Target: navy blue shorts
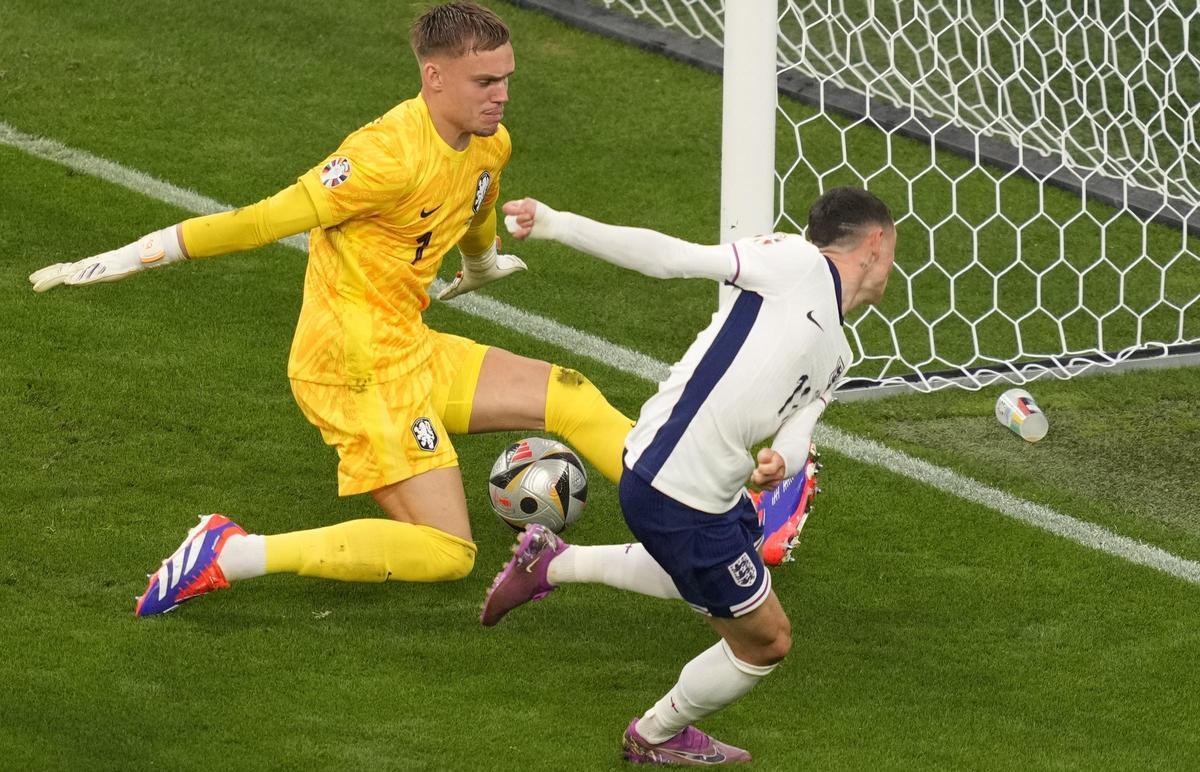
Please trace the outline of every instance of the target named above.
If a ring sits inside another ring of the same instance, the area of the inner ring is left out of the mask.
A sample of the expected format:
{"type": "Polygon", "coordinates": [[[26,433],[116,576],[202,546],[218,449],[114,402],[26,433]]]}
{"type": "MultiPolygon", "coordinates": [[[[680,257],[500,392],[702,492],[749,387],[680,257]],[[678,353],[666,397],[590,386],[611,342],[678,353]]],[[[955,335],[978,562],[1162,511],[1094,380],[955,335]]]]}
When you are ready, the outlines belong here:
{"type": "Polygon", "coordinates": [[[715,617],[738,617],[755,609],[768,598],[771,587],[770,577],[758,552],[763,533],[752,503],[745,495],[734,508],[722,514],[712,514],[693,509],[658,491],[629,469],[625,469],[620,482],[620,501],[626,521],[632,532],[671,577],[683,598],[698,611],[715,617]]]}

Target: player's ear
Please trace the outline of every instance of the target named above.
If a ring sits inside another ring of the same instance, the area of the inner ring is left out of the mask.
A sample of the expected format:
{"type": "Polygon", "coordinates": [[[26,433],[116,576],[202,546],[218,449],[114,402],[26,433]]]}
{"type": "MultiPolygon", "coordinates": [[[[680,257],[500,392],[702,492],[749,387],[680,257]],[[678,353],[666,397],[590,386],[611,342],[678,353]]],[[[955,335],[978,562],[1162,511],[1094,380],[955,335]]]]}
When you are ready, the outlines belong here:
{"type": "Polygon", "coordinates": [[[431,60],[425,60],[421,65],[422,83],[436,91],[441,91],[444,85],[443,80],[443,74],[439,65],[435,62],[431,60]]]}
{"type": "Polygon", "coordinates": [[[884,230],[882,226],[875,226],[871,232],[870,239],[870,247],[872,255],[872,262],[876,261],[880,258],[882,250],[884,238],[884,230]]]}
{"type": "Polygon", "coordinates": [[[879,257],[882,238],[882,229],[875,227],[871,227],[861,238],[855,250],[861,255],[861,267],[865,269],[870,267],[877,261],[879,257]]]}

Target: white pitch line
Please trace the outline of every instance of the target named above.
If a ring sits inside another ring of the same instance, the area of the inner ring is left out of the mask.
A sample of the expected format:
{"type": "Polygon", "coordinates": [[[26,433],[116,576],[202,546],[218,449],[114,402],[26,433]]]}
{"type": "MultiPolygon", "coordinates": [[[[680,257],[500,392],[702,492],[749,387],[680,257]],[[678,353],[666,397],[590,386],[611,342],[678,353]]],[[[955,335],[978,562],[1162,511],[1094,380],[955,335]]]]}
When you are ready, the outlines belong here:
{"type": "Polygon", "coordinates": [[[879,466],[964,499],[978,503],[1012,518],[1040,528],[1090,548],[1122,558],[1133,563],[1150,567],[1200,585],[1200,563],[1182,558],[1159,548],[1112,532],[1098,525],[1075,518],[986,485],[953,471],[913,457],[872,440],[823,425],[818,427],[817,443],[860,461],[879,466]]]}
{"type": "MultiPolygon", "coordinates": [[[[944,468],[824,424],[817,429],[816,440],[825,447],[859,461],[905,476],[1087,547],[1173,576],[1200,585],[1200,564],[1035,503],[1029,502],[944,468]]],[[[449,302],[455,308],[595,360],[600,363],[653,383],[662,379],[669,369],[667,364],[604,339],[521,310],[485,296],[467,294],[449,302]]],[[[229,205],[49,139],[27,135],[0,120],[0,143],[197,214],[207,214],[232,209],[229,205]]],[[[302,252],[306,247],[304,237],[295,236],[282,242],[302,252]]],[[[438,280],[432,289],[435,293],[445,284],[438,280]]]]}

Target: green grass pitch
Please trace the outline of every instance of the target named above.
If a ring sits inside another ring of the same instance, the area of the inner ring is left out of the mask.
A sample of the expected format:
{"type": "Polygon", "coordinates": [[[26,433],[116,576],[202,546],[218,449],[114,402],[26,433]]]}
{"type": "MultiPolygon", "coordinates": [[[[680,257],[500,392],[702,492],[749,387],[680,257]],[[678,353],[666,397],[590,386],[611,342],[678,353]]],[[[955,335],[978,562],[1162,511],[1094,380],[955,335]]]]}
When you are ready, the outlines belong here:
{"type": "MultiPolygon", "coordinates": [[[[368,768],[442,770],[618,769],[622,727],[668,689],[684,662],[713,641],[709,629],[686,607],[597,587],[568,586],[488,631],[477,625],[478,605],[512,538],[486,505],[485,473],[512,434],[457,439],[480,551],[476,573],[453,585],[351,585],[281,575],[246,582],[159,619],[133,620],[133,598],[201,512],[223,511],[257,533],[309,528],[377,513],[369,499],[335,497],[334,456],[293,405],[284,373],[300,299],[304,257],[284,245],[149,273],[125,282],[35,296],[24,278],[37,267],[106,250],[189,213],[0,144],[0,417],[0,769],[368,768]]],[[[822,494],[794,563],[772,574],[794,626],[794,654],[745,699],[703,723],[714,734],[753,751],[758,769],[1188,769],[1200,755],[1194,663],[1200,658],[1200,587],[1080,546],[850,457],[827,453],[822,494]]],[[[0,27],[0,120],[233,204],[249,203],[290,183],[354,129],[417,90],[404,30],[421,3],[147,2],[58,4],[8,0],[0,27]]],[[[827,421],[1046,506],[1195,560],[1200,559],[1196,448],[1200,446],[1200,374],[1194,368],[1040,383],[1031,388],[1050,417],[1051,434],[1037,446],[1021,443],[990,416],[997,389],[834,405],[827,421]]],[[[716,234],[720,83],[715,77],[497,3],[514,30],[518,64],[507,121],[516,145],[503,192],[703,241],[716,234]]],[[[715,291],[708,282],[654,282],[541,242],[518,248],[532,270],[487,291],[495,298],[670,362],[710,315],[715,291]]],[[[633,414],[654,385],[566,350],[434,303],[428,317],[434,327],[582,369],[625,411],[633,414]]],[[[587,515],[568,535],[583,544],[627,540],[613,487],[595,475],[587,515]]]]}

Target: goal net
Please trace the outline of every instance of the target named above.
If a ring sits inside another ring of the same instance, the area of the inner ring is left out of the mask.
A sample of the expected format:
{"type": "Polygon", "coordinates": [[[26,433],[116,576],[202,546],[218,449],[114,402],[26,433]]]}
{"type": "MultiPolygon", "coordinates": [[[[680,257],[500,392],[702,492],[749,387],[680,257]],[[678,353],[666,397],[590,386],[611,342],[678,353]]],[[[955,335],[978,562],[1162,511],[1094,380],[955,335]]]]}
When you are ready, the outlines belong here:
{"type": "MultiPolygon", "coordinates": [[[[773,222],[778,229],[802,232],[808,204],[828,187],[851,184],[869,187],[891,205],[899,232],[896,269],[884,303],[847,321],[857,360],[852,388],[932,390],[953,384],[975,389],[1000,381],[1021,383],[1047,375],[1067,377],[1097,366],[1200,361],[1200,251],[1194,238],[1200,228],[1200,9],[1163,0],[1065,2],[1036,0],[955,1],[779,0],[776,74],[781,94],[777,104],[773,222]]],[[[648,31],[643,45],[719,70],[725,31],[725,4],[719,0],[521,0],[594,29],[637,40],[636,26],[648,31]]]]}

